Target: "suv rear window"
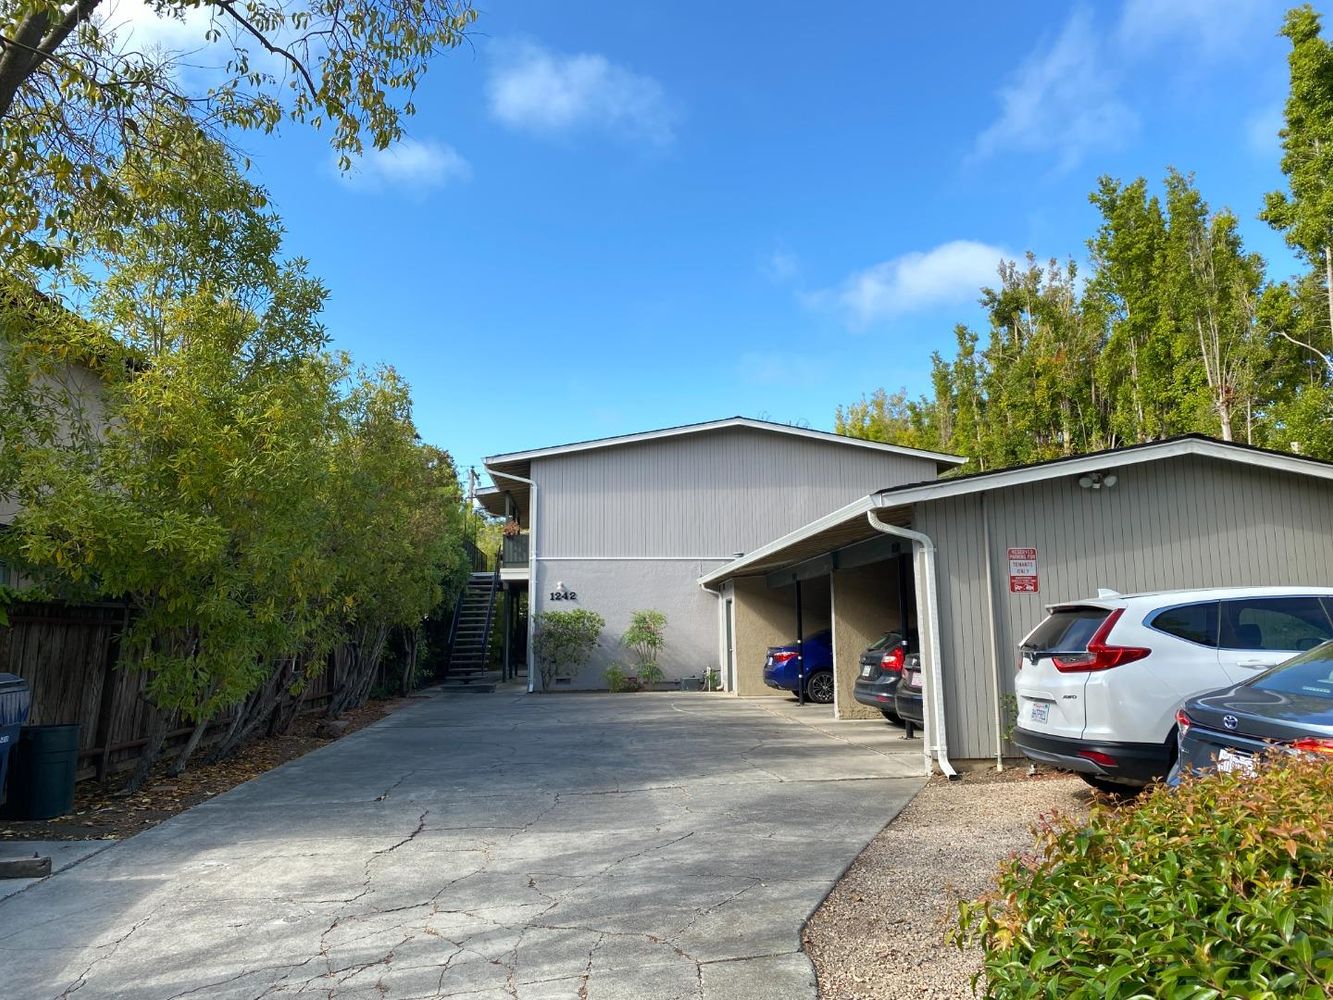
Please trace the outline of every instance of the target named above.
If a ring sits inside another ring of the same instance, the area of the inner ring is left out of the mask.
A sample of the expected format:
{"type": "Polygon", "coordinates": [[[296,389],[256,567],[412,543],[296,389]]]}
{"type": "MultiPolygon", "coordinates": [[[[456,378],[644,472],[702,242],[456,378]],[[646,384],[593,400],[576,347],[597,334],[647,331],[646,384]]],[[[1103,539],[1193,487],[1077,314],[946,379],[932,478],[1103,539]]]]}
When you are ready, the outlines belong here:
{"type": "Polygon", "coordinates": [[[1313,596],[1302,597],[1250,598],[1223,601],[1221,615],[1221,647],[1226,649],[1281,651],[1308,650],[1333,637],[1333,627],[1320,599],[1313,596]]]}
{"type": "Polygon", "coordinates": [[[1257,689],[1292,695],[1317,697],[1333,701],[1333,643],[1328,643],[1308,651],[1278,667],[1257,677],[1251,682],[1251,686],[1257,689]]]}
{"type": "Polygon", "coordinates": [[[1218,603],[1210,602],[1163,609],[1152,617],[1148,623],[1154,629],[1200,645],[1216,648],[1218,643],[1218,603]]]}
{"type": "Polygon", "coordinates": [[[1024,651],[1043,652],[1068,652],[1085,650],[1088,642],[1111,612],[1106,609],[1090,607],[1058,608],[1032,631],[1020,647],[1024,651]]]}
{"type": "Polygon", "coordinates": [[[901,634],[897,632],[889,632],[884,634],[867,648],[867,651],[877,651],[889,646],[896,645],[903,640],[901,634]]]}

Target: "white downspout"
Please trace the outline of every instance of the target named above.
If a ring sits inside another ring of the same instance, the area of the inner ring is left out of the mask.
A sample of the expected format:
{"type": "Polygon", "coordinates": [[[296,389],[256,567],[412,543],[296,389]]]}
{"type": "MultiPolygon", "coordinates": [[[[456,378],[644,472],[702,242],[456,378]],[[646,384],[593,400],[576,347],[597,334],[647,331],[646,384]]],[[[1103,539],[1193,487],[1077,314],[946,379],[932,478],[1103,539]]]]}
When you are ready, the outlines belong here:
{"type": "Polygon", "coordinates": [[[529,609],[527,624],[526,662],[528,679],[527,693],[534,693],[535,678],[534,643],[535,627],[537,542],[538,538],[537,521],[538,506],[537,502],[538,486],[533,480],[511,473],[494,471],[488,466],[484,466],[493,479],[502,478],[524,483],[530,487],[529,512],[529,609]]]}
{"type": "Polygon", "coordinates": [[[942,684],[940,631],[936,571],[936,549],[931,538],[924,533],[884,523],[873,509],[867,512],[868,521],[874,529],[888,535],[905,538],[913,542],[921,553],[924,572],[923,592],[927,622],[928,647],[925,700],[929,706],[926,735],[933,745],[926,748],[928,755],[933,749],[939,769],[951,780],[957,780],[959,776],[948,760],[942,684]]]}
{"type": "Polygon", "coordinates": [[[1004,771],[1003,751],[1004,737],[1004,726],[1002,704],[1002,678],[999,662],[997,621],[995,607],[996,595],[994,585],[992,564],[993,560],[989,513],[986,501],[987,493],[983,490],[979,495],[980,512],[983,523],[983,552],[985,560],[985,583],[987,594],[988,649],[994,693],[993,710],[994,715],[996,771],[1004,771]]]}

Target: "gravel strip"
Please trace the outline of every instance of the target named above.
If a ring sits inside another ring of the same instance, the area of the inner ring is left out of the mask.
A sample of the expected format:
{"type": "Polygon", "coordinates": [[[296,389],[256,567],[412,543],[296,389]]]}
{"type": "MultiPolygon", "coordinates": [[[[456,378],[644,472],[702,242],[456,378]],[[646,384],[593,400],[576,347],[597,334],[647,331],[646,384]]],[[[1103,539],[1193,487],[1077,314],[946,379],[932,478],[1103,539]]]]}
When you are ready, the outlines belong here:
{"type": "Polygon", "coordinates": [[[973,773],[954,785],[937,776],[862,852],[808,923],[805,933],[805,949],[817,969],[820,996],[826,1000],[889,1000],[895,998],[938,1000],[973,997],[970,980],[980,966],[978,952],[961,952],[944,938],[953,923],[958,898],[974,898],[990,888],[998,861],[1031,844],[1031,826],[1042,815],[1053,811],[1085,814],[1093,795],[1081,780],[1060,775],[1027,776],[1020,767],[1001,774],[973,773]]]}

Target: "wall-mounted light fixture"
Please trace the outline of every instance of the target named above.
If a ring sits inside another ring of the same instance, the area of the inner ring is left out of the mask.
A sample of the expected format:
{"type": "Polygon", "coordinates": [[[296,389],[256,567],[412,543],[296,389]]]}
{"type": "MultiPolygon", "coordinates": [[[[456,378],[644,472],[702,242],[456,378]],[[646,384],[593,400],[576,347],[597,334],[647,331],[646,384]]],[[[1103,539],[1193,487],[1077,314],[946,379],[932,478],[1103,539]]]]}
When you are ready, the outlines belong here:
{"type": "Polygon", "coordinates": [[[1096,490],[1113,487],[1119,481],[1114,473],[1098,472],[1086,473],[1078,479],[1078,483],[1083,488],[1096,490]]]}

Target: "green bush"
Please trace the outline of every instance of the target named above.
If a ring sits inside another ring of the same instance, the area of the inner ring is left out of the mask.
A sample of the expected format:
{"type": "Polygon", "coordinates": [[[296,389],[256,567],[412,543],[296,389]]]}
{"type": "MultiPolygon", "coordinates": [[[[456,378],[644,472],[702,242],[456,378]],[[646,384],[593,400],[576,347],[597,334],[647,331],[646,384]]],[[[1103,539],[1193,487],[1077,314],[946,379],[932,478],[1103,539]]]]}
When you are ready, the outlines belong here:
{"type": "Polygon", "coordinates": [[[566,611],[549,611],[536,615],[533,651],[538,664],[543,690],[549,689],[556,677],[570,675],[589,659],[605,626],[605,620],[595,612],[584,609],[566,611]]]}
{"type": "Polygon", "coordinates": [[[978,946],[984,951],[983,996],[994,998],[1222,1000],[1325,1000],[1333,996],[1333,760],[1280,755],[1267,760],[1252,779],[1235,773],[1188,780],[1177,791],[1158,786],[1130,808],[1096,807],[1087,822],[1059,816],[1041,821],[1034,852],[1015,856],[1002,865],[995,893],[961,905],[958,944],[978,946]]]}
{"type": "Polygon", "coordinates": [[[663,674],[657,666],[657,657],[665,645],[666,614],[649,608],[632,612],[630,625],[621,638],[622,645],[634,651],[637,660],[636,673],[646,686],[661,680],[663,674]]]}
{"type": "Polygon", "coordinates": [[[604,677],[608,685],[609,691],[613,693],[623,692],[626,688],[628,676],[623,667],[619,664],[612,664],[604,673],[604,677]]]}

